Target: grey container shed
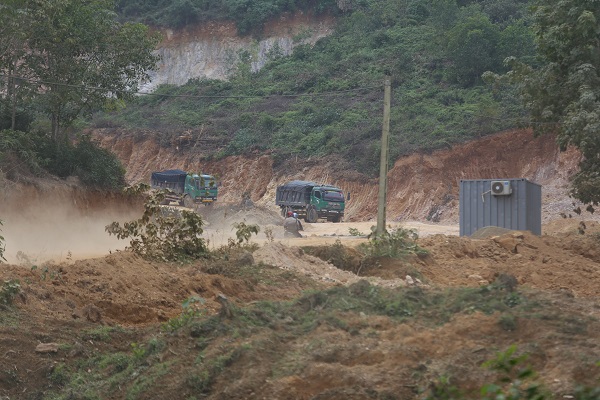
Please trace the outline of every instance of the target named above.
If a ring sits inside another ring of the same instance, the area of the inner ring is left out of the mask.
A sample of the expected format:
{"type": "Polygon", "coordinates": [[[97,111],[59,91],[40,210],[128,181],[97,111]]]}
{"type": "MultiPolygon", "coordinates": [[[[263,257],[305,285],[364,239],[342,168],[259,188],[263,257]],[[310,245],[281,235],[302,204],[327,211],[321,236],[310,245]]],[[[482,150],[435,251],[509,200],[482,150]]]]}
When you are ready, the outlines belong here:
{"type": "Polygon", "coordinates": [[[489,226],[495,226],[515,230],[527,230],[537,235],[541,235],[541,185],[522,178],[507,179],[461,180],[459,196],[459,228],[460,236],[469,236],[479,229],[489,226]]]}

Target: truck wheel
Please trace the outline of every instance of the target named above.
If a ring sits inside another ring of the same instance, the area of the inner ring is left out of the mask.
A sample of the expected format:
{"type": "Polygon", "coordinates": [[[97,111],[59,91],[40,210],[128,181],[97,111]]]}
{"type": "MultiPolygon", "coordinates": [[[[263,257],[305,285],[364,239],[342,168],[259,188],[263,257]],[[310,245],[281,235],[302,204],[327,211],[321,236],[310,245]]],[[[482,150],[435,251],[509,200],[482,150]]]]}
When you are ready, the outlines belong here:
{"type": "Polygon", "coordinates": [[[334,223],[339,223],[341,221],[341,217],[339,216],[334,216],[336,217],[332,217],[331,221],[334,223]]]}
{"type": "Polygon", "coordinates": [[[317,222],[318,218],[318,215],[316,209],[315,210],[314,206],[309,206],[306,213],[306,222],[313,223],[317,222]]]}
{"type": "Polygon", "coordinates": [[[188,195],[186,195],[183,199],[183,206],[187,208],[193,208],[194,204],[194,202],[192,198],[188,195]]]}

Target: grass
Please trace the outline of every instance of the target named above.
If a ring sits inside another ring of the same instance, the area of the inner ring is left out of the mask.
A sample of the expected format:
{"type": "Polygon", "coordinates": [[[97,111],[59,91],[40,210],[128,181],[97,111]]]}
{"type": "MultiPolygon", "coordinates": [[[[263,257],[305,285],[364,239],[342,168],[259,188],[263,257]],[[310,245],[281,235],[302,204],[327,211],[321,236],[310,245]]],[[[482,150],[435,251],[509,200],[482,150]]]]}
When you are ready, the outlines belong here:
{"type": "Polygon", "coordinates": [[[5,328],[10,329],[15,329],[19,328],[21,321],[21,317],[19,313],[13,308],[9,309],[4,309],[0,308],[0,325],[5,328]]]}
{"type": "Polygon", "coordinates": [[[164,363],[159,363],[151,366],[136,378],[135,379],[127,392],[126,397],[127,400],[136,400],[143,393],[148,392],[155,384],[157,379],[169,373],[170,363],[166,362],[164,363]]]}
{"type": "MultiPolygon", "coordinates": [[[[369,317],[387,317],[391,324],[415,323],[422,329],[436,329],[452,320],[458,315],[479,313],[496,316],[498,333],[517,332],[523,319],[537,319],[558,328],[572,324],[583,333],[590,321],[555,310],[550,303],[512,285],[509,278],[489,285],[476,288],[422,289],[418,287],[384,288],[372,285],[364,280],[350,286],[310,291],[291,301],[259,301],[243,307],[236,307],[231,317],[210,316],[195,312],[174,331],[160,331],[153,336],[136,338],[127,351],[99,351],[75,364],[58,365],[49,377],[56,399],[67,399],[70,393],[82,393],[81,398],[94,399],[124,393],[127,400],[146,397],[154,390],[158,390],[168,377],[170,387],[178,387],[184,398],[200,398],[213,394],[218,382],[230,382],[238,378],[240,369],[251,371],[253,366],[260,365],[275,379],[300,374],[316,356],[325,357],[331,362],[336,362],[335,354],[327,350],[332,345],[321,336],[310,338],[317,331],[340,337],[347,335],[369,339],[381,338],[382,332],[366,322],[369,317]]],[[[109,343],[114,332],[105,327],[86,332],[86,336],[109,343]]],[[[560,335],[579,336],[578,332],[560,329],[554,331],[560,335]]],[[[429,374],[418,374],[423,379],[429,374]]],[[[524,349],[529,352],[526,342],[524,349]]]]}
{"type": "Polygon", "coordinates": [[[222,354],[219,354],[210,359],[205,359],[199,367],[199,369],[189,374],[185,381],[187,386],[199,394],[204,395],[209,393],[218,376],[222,373],[245,353],[249,351],[251,348],[248,344],[235,347],[231,350],[229,350],[222,354]]]}

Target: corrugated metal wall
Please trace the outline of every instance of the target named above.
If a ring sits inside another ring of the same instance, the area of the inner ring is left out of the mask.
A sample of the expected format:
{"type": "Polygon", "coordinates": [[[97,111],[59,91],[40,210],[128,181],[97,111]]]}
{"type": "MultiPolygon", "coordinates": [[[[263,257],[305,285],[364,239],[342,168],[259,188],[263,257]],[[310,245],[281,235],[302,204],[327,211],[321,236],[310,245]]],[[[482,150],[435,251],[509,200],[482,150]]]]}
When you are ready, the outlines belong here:
{"type": "Polygon", "coordinates": [[[496,226],[514,230],[528,230],[537,235],[541,235],[541,186],[522,178],[473,180],[460,180],[459,209],[460,236],[467,236],[484,227],[491,226],[496,226]],[[492,181],[509,181],[513,193],[509,195],[492,195],[491,186],[492,181]]]}

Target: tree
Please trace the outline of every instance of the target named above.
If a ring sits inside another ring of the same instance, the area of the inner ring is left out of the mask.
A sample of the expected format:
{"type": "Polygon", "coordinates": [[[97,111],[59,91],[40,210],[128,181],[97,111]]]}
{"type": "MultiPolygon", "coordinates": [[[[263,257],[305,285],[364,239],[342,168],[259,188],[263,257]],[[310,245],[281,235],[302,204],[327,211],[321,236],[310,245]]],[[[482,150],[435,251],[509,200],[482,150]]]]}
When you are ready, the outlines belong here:
{"type": "Polygon", "coordinates": [[[23,104],[23,99],[27,94],[30,86],[26,80],[14,78],[16,76],[28,78],[28,69],[22,62],[26,52],[25,42],[26,38],[25,33],[22,27],[25,23],[26,15],[23,8],[24,0],[6,0],[4,4],[0,4],[0,72],[2,76],[0,82],[0,129],[12,129],[23,128],[18,122],[19,106],[23,104]]]}
{"type": "Polygon", "coordinates": [[[534,7],[533,28],[541,58],[543,63],[541,67],[532,66],[513,58],[508,61],[511,69],[507,77],[513,82],[518,84],[521,91],[524,103],[530,112],[536,134],[551,132],[557,134],[557,140],[562,150],[571,145],[578,147],[584,156],[579,171],[572,180],[571,194],[582,202],[596,204],[600,203],[600,70],[600,2],[593,0],[537,0],[534,7]]]}
{"type": "Polygon", "coordinates": [[[491,23],[487,16],[480,14],[476,14],[461,21],[454,26],[448,33],[448,45],[447,49],[449,58],[454,62],[457,80],[464,85],[468,86],[479,81],[482,74],[487,70],[495,70],[499,63],[497,56],[497,46],[499,41],[500,33],[497,27],[491,23]]]}
{"type": "Polygon", "coordinates": [[[119,100],[131,98],[137,90],[140,81],[148,78],[148,71],[154,69],[158,58],[153,52],[159,40],[158,34],[149,34],[148,28],[142,24],[118,23],[113,9],[114,3],[110,0],[27,0],[25,9],[27,24],[21,28],[26,30],[28,52],[22,61],[31,71],[37,82],[41,108],[52,120],[52,137],[57,141],[61,136],[61,128],[67,126],[80,115],[119,100]]]}

